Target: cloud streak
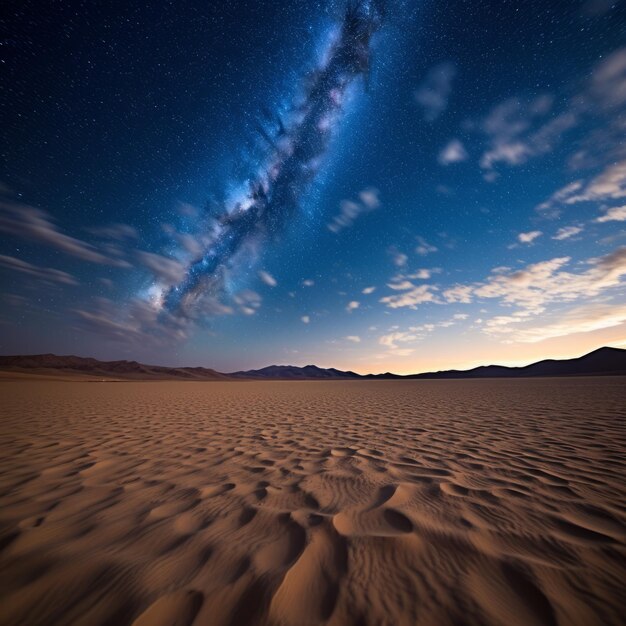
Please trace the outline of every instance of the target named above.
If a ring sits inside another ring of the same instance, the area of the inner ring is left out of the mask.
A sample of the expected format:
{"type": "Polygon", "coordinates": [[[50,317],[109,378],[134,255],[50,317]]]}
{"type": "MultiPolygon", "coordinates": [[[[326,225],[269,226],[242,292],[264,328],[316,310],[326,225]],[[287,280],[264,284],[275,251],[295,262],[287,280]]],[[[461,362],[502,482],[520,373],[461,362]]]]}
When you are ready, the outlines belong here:
{"type": "Polygon", "coordinates": [[[70,274],[56,269],[37,266],[11,256],[0,255],[0,267],[34,277],[45,282],[75,286],[79,284],[77,280],[70,274]]]}
{"type": "Polygon", "coordinates": [[[421,106],[424,119],[428,122],[432,122],[438,118],[448,107],[448,103],[452,90],[452,84],[457,72],[455,65],[450,62],[443,62],[430,69],[421,85],[415,90],[414,95],[416,102],[421,106]]]}
{"type": "Polygon", "coordinates": [[[380,206],[379,192],[376,188],[370,187],[360,192],[359,197],[360,201],[344,200],[340,203],[340,213],[332,219],[332,220],[327,226],[330,231],[336,233],[352,225],[357,218],[362,214],[375,210],[380,206]]]}
{"type": "Polygon", "coordinates": [[[129,263],[123,259],[107,257],[94,246],[86,242],[68,235],[59,230],[52,218],[46,211],[34,207],[11,201],[0,200],[0,231],[24,239],[53,248],[76,258],[93,263],[121,267],[130,267],[129,263]]]}
{"type": "Polygon", "coordinates": [[[567,309],[560,315],[565,319],[571,319],[570,332],[585,332],[618,324],[622,318],[618,315],[611,315],[610,310],[622,311],[621,305],[609,304],[610,300],[623,284],[622,280],[626,273],[626,246],[622,246],[603,256],[590,258],[582,264],[577,264],[578,272],[570,269],[573,260],[569,257],[557,257],[529,265],[522,269],[496,268],[485,280],[468,284],[458,284],[443,290],[439,286],[428,284],[416,286],[409,282],[395,283],[394,289],[402,292],[381,298],[380,302],[393,309],[402,308],[416,309],[422,304],[469,304],[494,299],[501,307],[511,309],[510,313],[495,316],[481,321],[483,332],[506,342],[534,342],[545,338],[567,334],[568,324],[561,319],[537,325],[536,320],[544,321],[554,315],[554,307],[576,305],[574,309],[567,309]],[[596,304],[594,314],[587,317],[580,311],[591,311],[590,307],[596,304]],[[590,298],[603,298],[602,309],[598,303],[589,302],[590,298]]]}

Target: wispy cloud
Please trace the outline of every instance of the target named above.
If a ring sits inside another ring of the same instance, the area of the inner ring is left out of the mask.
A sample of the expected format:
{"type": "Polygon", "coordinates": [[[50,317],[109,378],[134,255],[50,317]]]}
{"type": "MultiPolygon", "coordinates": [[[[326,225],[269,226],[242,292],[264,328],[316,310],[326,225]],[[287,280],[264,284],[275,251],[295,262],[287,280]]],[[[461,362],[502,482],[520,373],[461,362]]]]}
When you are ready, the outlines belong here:
{"type": "Polygon", "coordinates": [[[410,344],[418,342],[423,338],[423,334],[418,333],[412,330],[406,331],[395,331],[386,334],[379,337],[379,344],[389,349],[389,351],[400,356],[408,355],[414,351],[413,349],[399,347],[402,344],[410,344]],[[398,350],[402,350],[402,354],[398,354],[398,350]]]}
{"type": "Polygon", "coordinates": [[[331,222],[327,225],[328,229],[335,233],[337,233],[343,229],[352,225],[359,215],[375,210],[380,206],[379,192],[375,187],[370,187],[359,192],[359,201],[347,200],[343,200],[340,204],[340,213],[333,218],[331,222]]]}
{"type": "Polygon", "coordinates": [[[405,330],[401,330],[396,326],[390,328],[388,333],[381,335],[378,339],[379,344],[387,348],[389,355],[400,356],[407,356],[414,352],[415,348],[407,347],[420,342],[429,334],[439,328],[448,328],[467,318],[466,314],[457,314],[453,318],[431,323],[425,323],[418,326],[411,326],[405,330]]]}
{"type": "Polygon", "coordinates": [[[0,267],[36,278],[45,282],[69,285],[73,286],[78,285],[78,281],[70,274],[56,269],[37,266],[11,256],[0,255],[0,267]]]}
{"type": "Polygon", "coordinates": [[[0,231],[59,250],[69,255],[88,262],[121,267],[130,267],[129,263],[123,259],[106,257],[94,246],[86,242],[68,235],[60,231],[49,214],[44,210],[15,202],[0,200],[0,231]]]}
{"type": "Polygon", "coordinates": [[[259,270],[258,275],[262,282],[271,287],[276,287],[278,283],[274,277],[271,274],[264,270],[259,270]]]}
{"type": "Polygon", "coordinates": [[[560,240],[565,240],[577,235],[584,231],[583,227],[577,226],[566,226],[558,229],[557,233],[551,239],[562,241],[560,240]]]}
{"type": "Polygon", "coordinates": [[[578,115],[572,110],[567,109],[548,119],[548,113],[552,110],[553,98],[549,95],[545,94],[528,101],[518,98],[511,98],[493,108],[480,126],[488,138],[489,147],[481,156],[480,167],[491,172],[501,163],[511,166],[521,165],[534,157],[548,153],[560,142],[565,133],[578,124],[578,115]]]}
{"type": "Polygon", "coordinates": [[[581,272],[571,272],[564,269],[571,261],[570,257],[555,258],[530,265],[523,269],[511,272],[505,272],[493,275],[485,282],[474,286],[473,295],[480,298],[496,298],[506,305],[517,305],[532,313],[538,314],[543,312],[548,303],[574,301],[581,298],[593,297],[620,284],[620,277],[626,273],[626,247],[622,247],[602,257],[589,259],[586,263],[587,269],[581,272]]]}
{"type": "Polygon", "coordinates": [[[542,235],[542,231],[534,230],[536,231],[524,232],[518,234],[517,238],[519,242],[525,244],[529,244],[542,235]]]}
{"type": "Polygon", "coordinates": [[[238,306],[240,311],[246,315],[254,315],[261,306],[262,300],[261,296],[256,292],[250,289],[244,289],[233,296],[233,300],[238,306]]]}
{"type": "Polygon", "coordinates": [[[452,89],[452,84],[457,72],[455,65],[450,62],[443,62],[430,69],[420,86],[415,90],[414,95],[416,101],[422,108],[423,116],[426,121],[431,122],[438,118],[447,108],[452,89]]]}
{"type": "Polygon", "coordinates": [[[393,264],[397,267],[401,267],[405,266],[408,260],[408,256],[402,252],[398,250],[395,246],[392,246],[387,249],[388,254],[391,256],[393,264]]]}
{"type": "Polygon", "coordinates": [[[519,311],[508,316],[497,318],[498,322],[490,323],[501,327],[507,324],[518,323],[520,318],[543,314],[549,305],[582,301],[602,295],[609,295],[612,290],[621,285],[621,279],[626,273],[626,247],[620,247],[605,256],[590,258],[583,265],[583,271],[569,271],[565,268],[571,263],[571,257],[558,257],[529,265],[522,269],[497,268],[483,281],[467,284],[458,284],[442,290],[436,285],[427,284],[418,286],[398,285],[399,289],[407,287],[403,292],[383,297],[379,301],[392,309],[406,307],[414,309],[423,304],[470,303],[476,300],[489,299],[497,300],[503,307],[518,307],[519,311]]]}
{"type": "Polygon", "coordinates": [[[380,299],[380,302],[393,309],[407,307],[413,309],[417,309],[418,305],[429,303],[436,303],[440,301],[435,292],[439,289],[432,285],[424,284],[426,285],[414,286],[401,294],[386,296],[380,299]]]}
{"type": "Polygon", "coordinates": [[[563,201],[564,204],[573,204],[581,202],[594,201],[607,201],[619,199],[626,197],[626,160],[609,165],[606,169],[593,179],[578,193],[569,194],[563,201]]]}
{"type": "Polygon", "coordinates": [[[306,315],[300,317],[301,321],[305,324],[309,324],[310,322],[310,316],[306,315]]]}
{"type": "Polygon", "coordinates": [[[359,343],[361,342],[361,338],[358,336],[354,335],[350,335],[345,337],[346,340],[355,343],[359,343]]]}
{"type": "Polygon", "coordinates": [[[150,271],[158,279],[167,285],[175,284],[180,281],[185,274],[186,270],[183,264],[174,259],[157,254],[144,251],[137,251],[136,256],[140,264],[150,271]]]}
{"type": "Polygon", "coordinates": [[[363,289],[362,292],[363,294],[368,295],[372,293],[376,290],[376,288],[375,286],[371,286],[363,289]]]}
{"type": "Polygon", "coordinates": [[[464,161],[468,159],[468,154],[462,142],[457,139],[453,139],[441,150],[438,156],[438,162],[443,165],[448,165],[464,161]]]}
{"type": "Polygon", "coordinates": [[[458,303],[467,304],[472,302],[473,287],[470,285],[457,285],[443,291],[443,296],[447,303],[458,303]]]}
{"type": "Polygon", "coordinates": [[[626,46],[613,52],[600,62],[592,73],[589,90],[594,99],[594,101],[604,108],[611,111],[626,105],[626,46]]]}
{"type": "Polygon", "coordinates": [[[500,317],[485,321],[484,332],[502,339],[506,343],[535,343],[547,339],[579,333],[591,332],[620,325],[626,322],[626,304],[604,303],[594,303],[564,311],[560,311],[547,317],[543,316],[540,324],[523,316],[500,317]]]}
{"type": "Polygon", "coordinates": [[[416,236],[417,242],[418,240],[418,245],[415,250],[416,253],[422,256],[424,256],[438,251],[438,248],[431,244],[427,242],[424,238],[420,236],[416,236]]]}
{"type": "Polygon", "coordinates": [[[84,229],[88,232],[99,237],[118,241],[133,240],[138,239],[138,233],[135,228],[127,224],[118,223],[114,223],[105,226],[97,227],[91,227],[84,229]]]}
{"type": "Polygon", "coordinates": [[[600,216],[594,220],[599,223],[603,223],[613,221],[626,221],[626,205],[622,205],[624,206],[610,208],[605,211],[604,215],[600,216]]]}
{"type": "Polygon", "coordinates": [[[135,298],[128,302],[127,306],[122,308],[116,303],[106,298],[96,298],[90,308],[80,308],[72,311],[78,325],[89,332],[112,341],[133,345],[138,347],[155,346],[161,347],[173,345],[187,338],[193,326],[189,320],[176,319],[149,301],[135,298]]]}
{"type": "Polygon", "coordinates": [[[539,214],[548,219],[556,219],[562,214],[562,205],[566,203],[567,199],[573,196],[583,188],[584,184],[582,180],[577,180],[561,188],[555,192],[546,200],[537,206],[535,209],[539,214]]]}
{"type": "Polygon", "coordinates": [[[352,311],[357,309],[360,307],[360,303],[357,301],[350,301],[346,307],[347,312],[352,312],[352,311]]]}
{"type": "MultiPolygon", "coordinates": [[[[572,182],[556,191],[546,200],[538,205],[535,210],[543,217],[549,219],[557,219],[568,206],[586,202],[594,202],[613,203],[626,197],[626,160],[608,165],[598,174],[587,181],[580,179],[572,182]]],[[[624,206],[605,208],[605,215],[595,220],[601,223],[605,221],[624,221],[620,218],[626,211],[624,206]]]]}

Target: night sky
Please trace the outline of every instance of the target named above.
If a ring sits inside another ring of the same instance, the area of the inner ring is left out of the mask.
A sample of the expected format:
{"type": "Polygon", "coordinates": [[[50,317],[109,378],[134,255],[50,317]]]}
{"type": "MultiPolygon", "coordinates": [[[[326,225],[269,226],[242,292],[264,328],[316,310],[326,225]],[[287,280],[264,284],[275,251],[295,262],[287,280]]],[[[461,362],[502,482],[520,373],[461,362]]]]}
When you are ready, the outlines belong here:
{"type": "Polygon", "coordinates": [[[49,352],[172,365],[204,365],[228,372],[276,363],[404,373],[489,363],[522,364],[543,358],[576,356],[605,344],[626,347],[626,1],[448,1],[313,2],[309,0],[216,2],[184,1],[154,3],[10,2],[1,25],[2,108],[0,194],[0,352],[6,355],[49,352]]]}

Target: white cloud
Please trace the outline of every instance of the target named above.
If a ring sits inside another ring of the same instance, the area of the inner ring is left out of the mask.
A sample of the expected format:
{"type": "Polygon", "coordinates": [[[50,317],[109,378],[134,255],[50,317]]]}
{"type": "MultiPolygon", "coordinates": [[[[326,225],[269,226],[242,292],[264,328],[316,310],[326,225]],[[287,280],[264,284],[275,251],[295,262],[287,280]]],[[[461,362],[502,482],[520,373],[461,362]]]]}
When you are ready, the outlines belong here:
{"type": "Polygon", "coordinates": [[[504,307],[518,307],[518,310],[507,316],[497,316],[486,323],[486,330],[493,332],[493,328],[507,326],[520,323],[520,319],[542,314],[550,304],[569,303],[606,294],[621,284],[621,277],[626,274],[626,246],[602,257],[588,259],[585,264],[586,269],[576,272],[564,269],[571,261],[570,257],[560,257],[532,264],[520,270],[513,271],[509,268],[495,268],[486,280],[470,284],[458,284],[446,289],[439,295],[439,287],[432,285],[422,285],[418,287],[400,284],[404,292],[383,297],[379,301],[391,309],[407,307],[415,309],[422,304],[470,303],[477,299],[496,299],[504,307]]]}
{"type": "Polygon", "coordinates": [[[440,268],[427,269],[419,269],[412,273],[407,274],[401,273],[397,274],[391,278],[391,281],[386,285],[391,289],[397,291],[404,291],[415,288],[417,286],[411,281],[416,280],[427,280],[431,278],[433,274],[441,271],[440,268]]]}
{"type": "Polygon", "coordinates": [[[379,194],[379,190],[373,187],[369,187],[359,192],[359,197],[361,201],[368,209],[373,210],[379,208],[380,204],[379,194]]]}
{"type": "Polygon", "coordinates": [[[345,337],[346,340],[355,343],[359,343],[361,342],[361,338],[358,336],[354,335],[350,335],[345,337]]]}
{"type": "Polygon", "coordinates": [[[617,305],[613,303],[594,303],[551,315],[549,323],[538,325],[522,317],[498,318],[488,321],[485,329],[486,333],[503,338],[506,343],[518,342],[523,343],[535,343],[546,339],[579,333],[590,332],[619,325],[626,322],[626,305],[617,305]],[[514,328],[509,327],[511,323],[515,324],[514,328]]]}
{"type": "Polygon", "coordinates": [[[375,286],[371,286],[363,289],[362,292],[363,294],[368,295],[372,293],[376,290],[376,288],[375,286]]]}
{"type": "Polygon", "coordinates": [[[398,267],[402,267],[405,266],[408,260],[408,256],[397,249],[393,246],[387,249],[392,258],[392,262],[398,267]]]}
{"type": "Polygon", "coordinates": [[[234,302],[239,306],[240,311],[246,315],[253,315],[261,307],[262,299],[258,293],[249,289],[245,289],[234,295],[233,298],[234,302]]]}
{"type": "Polygon", "coordinates": [[[423,338],[423,335],[412,331],[395,331],[379,337],[379,344],[382,345],[391,350],[397,350],[400,343],[413,343],[418,341],[423,338]]]}
{"type": "Polygon", "coordinates": [[[380,302],[393,309],[407,307],[412,309],[416,309],[418,305],[431,302],[440,302],[435,293],[437,288],[431,285],[420,285],[400,294],[388,296],[381,298],[380,302]]]}
{"type": "Polygon", "coordinates": [[[570,195],[562,201],[566,204],[572,204],[580,202],[593,201],[604,201],[618,199],[626,197],[626,160],[608,166],[602,173],[601,173],[590,181],[580,193],[574,195],[570,195]]]}
{"type": "Polygon", "coordinates": [[[413,283],[407,280],[401,280],[398,282],[392,282],[387,284],[388,287],[394,290],[398,290],[399,291],[411,289],[415,287],[413,283]]]}
{"type": "Polygon", "coordinates": [[[439,163],[443,165],[447,165],[461,162],[467,160],[468,155],[462,142],[457,139],[453,139],[443,148],[439,154],[438,159],[439,163]]]}
{"type": "Polygon", "coordinates": [[[622,205],[624,206],[610,208],[605,211],[605,214],[595,219],[595,222],[602,223],[613,221],[626,221],[626,205],[622,205]]]}
{"type": "Polygon", "coordinates": [[[307,315],[305,315],[300,318],[303,323],[305,324],[309,324],[310,322],[310,317],[307,315]]]}
{"type": "Polygon", "coordinates": [[[577,226],[568,226],[564,227],[560,227],[557,233],[551,238],[558,241],[568,239],[582,232],[584,228],[577,226]]]}
{"type": "Polygon", "coordinates": [[[537,206],[535,210],[546,218],[555,219],[561,214],[561,205],[569,198],[573,196],[583,188],[584,184],[580,179],[565,186],[554,193],[545,201],[537,206]]]}
{"type": "Polygon", "coordinates": [[[309,279],[305,279],[302,283],[304,287],[310,287],[314,285],[315,284],[313,280],[309,279]]]}
{"type": "Polygon", "coordinates": [[[530,244],[537,238],[542,235],[542,231],[529,231],[531,232],[520,233],[517,238],[520,243],[530,244]]]}
{"type": "Polygon", "coordinates": [[[486,170],[492,170],[500,163],[514,166],[522,164],[534,157],[550,152],[560,141],[565,133],[578,123],[578,116],[573,110],[566,110],[546,121],[546,117],[552,107],[553,100],[552,96],[545,94],[528,101],[524,101],[518,98],[511,98],[493,108],[480,126],[488,138],[489,148],[481,155],[480,166],[486,170]]]}
{"type": "Polygon", "coordinates": [[[452,89],[452,82],[456,74],[456,69],[453,63],[447,62],[443,62],[430,69],[423,82],[416,90],[414,94],[415,100],[423,108],[423,116],[426,121],[432,122],[446,110],[452,89]]]}
{"type": "Polygon", "coordinates": [[[454,325],[456,321],[467,318],[467,315],[466,314],[456,315],[452,319],[440,321],[436,323],[428,323],[417,326],[412,326],[405,330],[401,330],[396,326],[391,327],[389,333],[380,336],[378,340],[379,344],[388,348],[390,354],[398,356],[404,356],[414,352],[413,348],[400,347],[403,344],[414,344],[422,340],[427,334],[432,332],[439,328],[447,328],[454,325]]]}
{"type": "Polygon", "coordinates": [[[476,284],[473,289],[473,295],[483,298],[498,298],[506,305],[516,305],[533,314],[542,313],[549,302],[570,302],[582,298],[593,297],[620,284],[620,279],[626,272],[626,247],[622,247],[607,255],[587,260],[588,269],[579,273],[569,272],[563,269],[572,260],[568,257],[556,258],[530,265],[521,270],[493,275],[485,282],[476,284]]]}
{"type": "MultiPolygon", "coordinates": [[[[550,219],[555,219],[559,217],[566,206],[584,202],[605,202],[609,203],[626,197],[626,159],[608,166],[600,173],[587,182],[580,180],[575,181],[558,190],[549,198],[537,206],[535,210],[544,217],[550,219]]],[[[623,206],[606,209],[605,215],[593,220],[600,223],[610,221],[623,221],[626,210],[623,206]]]]}
{"type": "Polygon", "coordinates": [[[413,273],[414,274],[407,275],[407,278],[412,279],[426,280],[430,279],[433,273],[439,271],[437,268],[431,269],[422,268],[413,273]]]}
{"type": "Polygon", "coordinates": [[[437,252],[437,247],[428,243],[422,236],[417,236],[418,245],[415,250],[416,253],[422,256],[432,253],[437,252]]]}
{"type": "Polygon", "coordinates": [[[262,282],[271,287],[275,287],[277,286],[277,282],[275,278],[270,274],[264,270],[260,270],[258,273],[259,277],[260,278],[262,282]]]}
{"type": "Polygon", "coordinates": [[[340,211],[327,226],[332,232],[337,233],[344,228],[350,227],[361,214],[375,210],[380,206],[379,193],[378,188],[370,187],[363,190],[359,194],[359,202],[348,200],[342,200],[340,203],[340,211]]]}
{"type": "Polygon", "coordinates": [[[457,285],[443,291],[443,296],[448,303],[462,303],[466,304],[472,302],[472,297],[473,287],[468,285],[457,285]]]}
{"type": "Polygon", "coordinates": [[[346,309],[349,313],[350,312],[359,308],[360,304],[358,301],[350,301],[346,307],[346,309]]]}

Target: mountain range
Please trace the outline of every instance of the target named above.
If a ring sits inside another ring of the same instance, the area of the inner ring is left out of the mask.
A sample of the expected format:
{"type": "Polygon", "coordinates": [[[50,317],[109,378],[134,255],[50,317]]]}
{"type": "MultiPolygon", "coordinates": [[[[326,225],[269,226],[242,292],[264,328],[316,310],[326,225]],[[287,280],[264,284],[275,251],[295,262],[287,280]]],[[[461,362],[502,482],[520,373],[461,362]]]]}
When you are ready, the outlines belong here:
{"type": "Polygon", "coordinates": [[[626,349],[603,347],[580,357],[561,360],[547,359],[522,367],[510,367],[498,365],[482,366],[467,370],[448,370],[408,375],[401,375],[390,373],[361,375],[351,371],[344,371],[333,368],[321,368],[311,364],[303,367],[287,365],[272,365],[261,369],[222,373],[203,367],[169,367],[149,365],[127,360],[105,361],[75,356],[58,356],[53,354],[0,356],[0,370],[3,374],[2,378],[20,378],[24,377],[114,380],[156,380],[223,381],[236,379],[277,380],[357,380],[380,379],[436,379],[571,376],[626,375],[626,349]]]}
{"type": "Polygon", "coordinates": [[[170,367],[147,365],[133,361],[122,360],[116,361],[102,361],[92,358],[73,356],[59,356],[52,354],[0,356],[0,371],[16,374],[36,375],[42,377],[63,378],[67,377],[76,378],[128,380],[228,380],[228,376],[208,368],[198,367],[170,367]]]}

